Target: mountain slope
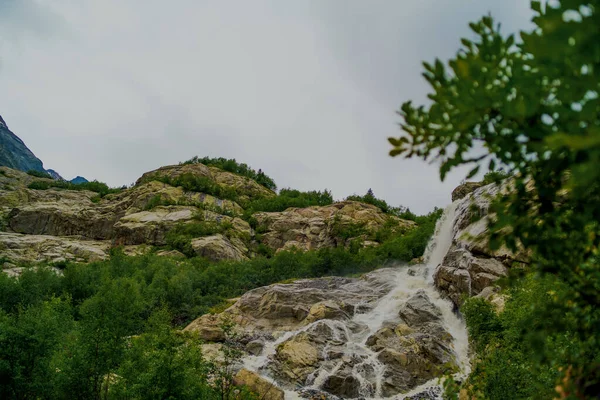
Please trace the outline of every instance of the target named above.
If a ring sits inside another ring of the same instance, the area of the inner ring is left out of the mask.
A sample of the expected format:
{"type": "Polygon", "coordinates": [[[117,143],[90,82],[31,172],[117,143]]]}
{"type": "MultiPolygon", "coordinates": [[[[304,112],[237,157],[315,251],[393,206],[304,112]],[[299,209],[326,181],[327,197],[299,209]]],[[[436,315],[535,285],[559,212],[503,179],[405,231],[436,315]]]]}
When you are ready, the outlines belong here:
{"type": "Polygon", "coordinates": [[[35,171],[45,172],[42,161],[36,157],[20,138],[10,131],[7,125],[0,115],[0,166],[4,166],[22,171],[37,170],[35,171]]]}

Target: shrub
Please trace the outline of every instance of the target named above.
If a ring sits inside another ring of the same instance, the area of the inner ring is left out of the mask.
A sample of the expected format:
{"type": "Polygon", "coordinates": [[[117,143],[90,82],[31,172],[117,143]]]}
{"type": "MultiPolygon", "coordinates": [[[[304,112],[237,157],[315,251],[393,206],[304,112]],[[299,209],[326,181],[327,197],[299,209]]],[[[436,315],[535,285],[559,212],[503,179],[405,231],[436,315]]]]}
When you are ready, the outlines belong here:
{"type": "Polygon", "coordinates": [[[356,201],[364,203],[373,205],[377,207],[383,212],[387,214],[393,215],[403,219],[411,220],[415,220],[417,216],[413,213],[407,208],[402,206],[398,207],[393,207],[388,204],[385,200],[379,199],[374,196],[372,189],[369,189],[366,194],[362,196],[356,195],[349,196],[344,200],[356,201]]]}
{"type": "Polygon", "coordinates": [[[27,173],[28,175],[40,178],[53,179],[53,177],[48,173],[44,171],[32,170],[27,171],[27,173]]]}
{"type": "Polygon", "coordinates": [[[303,208],[313,206],[326,206],[333,203],[331,192],[327,190],[303,192],[297,190],[287,189],[282,189],[276,197],[258,199],[251,202],[247,205],[245,214],[247,219],[255,212],[276,212],[283,211],[291,207],[303,208]]]}
{"type": "Polygon", "coordinates": [[[27,188],[37,190],[60,189],[80,191],[87,190],[98,193],[101,198],[109,194],[122,192],[126,187],[116,188],[111,188],[105,183],[94,180],[94,181],[76,184],[70,182],[53,180],[54,181],[33,181],[27,188]]]}
{"type": "Polygon", "coordinates": [[[275,191],[277,187],[273,179],[266,175],[259,168],[258,172],[251,168],[246,163],[239,163],[234,159],[226,159],[221,157],[217,158],[203,157],[202,159],[196,156],[191,159],[179,164],[181,165],[198,164],[198,163],[219,168],[225,171],[237,174],[251,179],[263,186],[271,190],[275,191]]]}

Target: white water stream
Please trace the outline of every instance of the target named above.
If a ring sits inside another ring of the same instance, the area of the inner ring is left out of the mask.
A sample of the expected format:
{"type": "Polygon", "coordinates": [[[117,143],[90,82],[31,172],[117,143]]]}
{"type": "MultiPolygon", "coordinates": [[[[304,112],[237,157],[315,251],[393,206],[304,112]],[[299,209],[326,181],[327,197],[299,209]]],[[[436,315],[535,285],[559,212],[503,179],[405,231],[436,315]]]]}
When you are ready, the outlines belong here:
{"type": "MultiPolygon", "coordinates": [[[[261,373],[263,377],[269,379],[265,370],[261,368],[267,365],[269,358],[275,354],[277,346],[300,332],[309,330],[317,324],[326,324],[337,337],[333,341],[343,346],[344,355],[337,364],[319,367],[307,380],[306,385],[301,389],[320,389],[328,377],[336,373],[342,367],[344,358],[352,357],[362,360],[353,365],[352,374],[361,384],[361,393],[370,393],[370,396],[360,396],[372,399],[382,399],[381,391],[385,367],[377,358],[378,354],[369,348],[366,344],[368,338],[382,328],[387,321],[397,319],[399,310],[404,303],[419,290],[423,290],[434,305],[441,309],[444,328],[453,336],[453,348],[461,375],[468,374],[470,369],[468,354],[468,339],[465,324],[453,311],[453,303],[441,298],[433,284],[433,274],[435,269],[442,261],[452,242],[457,205],[452,203],[446,210],[437,224],[435,233],[426,249],[425,264],[417,266],[380,269],[386,280],[391,280],[395,283],[392,289],[376,303],[375,307],[364,313],[356,313],[350,322],[369,328],[353,333],[348,327],[349,321],[323,320],[315,322],[297,331],[287,332],[276,340],[266,344],[260,356],[249,356],[244,359],[244,368],[261,373]]],[[[408,396],[423,392],[430,388],[439,386],[439,381],[435,379],[414,389],[409,393],[392,397],[396,399],[402,399],[408,396]]],[[[286,400],[302,399],[299,393],[286,390],[286,400]]]]}

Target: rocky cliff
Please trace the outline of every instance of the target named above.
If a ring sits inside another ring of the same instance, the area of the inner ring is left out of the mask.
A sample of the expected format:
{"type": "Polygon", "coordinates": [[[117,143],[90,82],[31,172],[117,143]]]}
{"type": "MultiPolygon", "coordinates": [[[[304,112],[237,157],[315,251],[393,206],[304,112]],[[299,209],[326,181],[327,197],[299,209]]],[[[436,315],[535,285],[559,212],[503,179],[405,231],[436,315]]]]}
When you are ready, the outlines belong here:
{"type": "MultiPolygon", "coordinates": [[[[467,295],[485,297],[501,309],[504,299],[496,293],[495,281],[506,275],[515,264],[527,262],[525,255],[516,255],[505,249],[490,251],[487,244],[490,199],[502,188],[492,185],[468,184],[454,192],[455,201],[442,216],[425,258],[426,264],[392,269],[380,269],[358,278],[327,278],[304,280],[258,288],[245,294],[224,312],[214,315],[204,315],[193,322],[185,329],[197,332],[205,340],[218,347],[228,338],[221,328],[225,322],[234,321],[237,331],[236,342],[247,354],[239,367],[243,376],[253,376],[253,382],[276,382],[278,389],[293,397],[294,393],[309,398],[329,399],[348,398],[381,398],[404,394],[407,399],[438,399],[440,389],[436,387],[435,378],[451,373],[469,373],[467,333],[463,323],[456,313],[456,309],[467,295]]],[[[257,218],[276,227],[280,218],[290,221],[314,216],[315,210],[290,211],[257,218]]],[[[284,247],[286,230],[272,229],[265,239],[275,247],[284,247]]],[[[345,213],[356,220],[362,209],[351,206],[352,212],[345,213]]],[[[317,211],[326,215],[332,210],[326,207],[317,211]]],[[[341,210],[350,205],[339,204],[331,207],[341,210]]],[[[306,227],[310,232],[310,224],[299,223],[298,227],[306,227]]],[[[288,226],[292,231],[297,228],[295,222],[288,226]]],[[[295,232],[294,238],[304,238],[302,234],[295,232]]],[[[318,238],[315,245],[327,242],[318,238]]]]}
{"type": "Polygon", "coordinates": [[[494,251],[490,250],[488,243],[489,233],[487,226],[490,218],[494,217],[489,210],[492,199],[502,190],[507,190],[500,185],[492,184],[484,186],[480,183],[468,183],[459,187],[452,194],[457,197],[453,207],[454,220],[451,246],[441,263],[435,267],[434,279],[436,286],[457,305],[461,304],[465,297],[480,295],[484,297],[490,297],[494,292],[494,282],[508,273],[511,267],[527,265],[528,259],[525,253],[515,254],[504,247],[494,251]]]}
{"type": "Polygon", "coordinates": [[[23,171],[35,170],[36,171],[45,172],[42,161],[36,157],[20,138],[10,131],[7,125],[0,115],[0,166],[4,166],[23,171]]]}
{"type": "Polygon", "coordinates": [[[254,200],[276,197],[275,193],[251,179],[201,164],[167,166],[144,174],[133,187],[102,196],[92,191],[54,188],[50,179],[33,177],[15,169],[0,167],[0,251],[4,259],[13,264],[29,262],[91,261],[106,258],[111,247],[124,246],[126,253],[135,254],[159,248],[173,247],[189,256],[198,255],[217,261],[225,259],[240,260],[255,257],[258,244],[275,251],[293,248],[304,250],[346,245],[358,237],[366,245],[378,245],[371,238],[377,231],[385,227],[396,232],[406,232],[416,227],[415,223],[385,214],[378,207],[358,202],[347,201],[330,205],[304,208],[291,208],[281,212],[257,212],[249,218],[243,207],[254,200]],[[234,200],[217,197],[216,193],[221,193],[234,200]],[[361,227],[354,234],[350,228],[361,227]]]}

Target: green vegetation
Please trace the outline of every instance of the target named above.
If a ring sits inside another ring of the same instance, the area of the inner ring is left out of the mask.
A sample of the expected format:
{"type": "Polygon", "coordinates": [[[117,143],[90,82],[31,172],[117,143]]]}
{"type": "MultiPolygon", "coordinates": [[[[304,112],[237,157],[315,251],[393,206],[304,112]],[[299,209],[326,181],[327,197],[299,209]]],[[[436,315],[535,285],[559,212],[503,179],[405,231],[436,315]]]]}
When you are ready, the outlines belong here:
{"type": "MultiPolygon", "coordinates": [[[[194,399],[250,399],[251,393],[232,391],[230,366],[239,354],[237,348],[225,346],[224,357],[232,362],[220,368],[201,358],[200,343],[194,334],[174,330],[172,326],[181,327],[202,314],[217,310],[230,299],[256,287],[294,279],[334,275],[352,275],[367,272],[396,260],[407,262],[420,255],[433,231],[439,211],[424,218],[422,225],[407,234],[389,237],[385,245],[374,248],[327,248],[316,251],[285,251],[245,261],[212,263],[202,258],[173,259],[152,254],[128,258],[119,249],[113,251],[109,260],[87,264],[65,264],[62,276],[43,266],[26,269],[18,279],[0,273],[0,398],[5,399],[39,398],[62,399],[80,398],[85,399],[129,398],[134,399],[159,398],[194,399]]],[[[167,236],[174,248],[189,243],[190,237],[227,231],[228,225],[200,221],[176,228],[167,236]]]]}
{"type": "MultiPolygon", "coordinates": [[[[555,383],[560,377],[559,365],[541,361],[553,354],[567,354],[575,348],[582,348],[586,346],[574,331],[565,328],[576,323],[576,315],[569,311],[568,307],[556,305],[570,296],[568,286],[552,275],[541,277],[531,273],[506,291],[507,299],[505,309],[501,314],[497,315],[492,306],[484,300],[476,298],[469,299],[463,307],[471,340],[479,356],[467,383],[477,398],[500,400],[511,398],[537,398],[542,399],[553,398],[555,383]],[[558,333],[552,325],[558,322],[563,326],[564,332],[558,333]]],[[[600,357],[597,353],[580,354],[581,362],[591,365],[598,364],[600,357]]]]}
{"type": "Polygon", "coordinates": [[[244,163],[239,163],[234,159],[228,159],[220,157],[218,158],[213,158],[207,157],[199,158],[196,156],[191,159],[181,163],[179,165],[198,164],[203,164],[207,166],[211,166],[252,179],[261,185],[271,190],[275,191],[277,187],[273,179],[262,172],[262,170],[256,171],[244,163]]]}
{"type": "Polygon", "coordinates": [[[185,173],[173,178],[166,176],[150,176],[147,180],[154,180],[176,187],[180,187],[185,191],[203,193],[211,195],[221,199],[227,199],[233,201],[239,201],[239,195],[235,189],[231,187],[225,187],[218,184],[210,178],[189,173],[185,173]]]}
{"type": "Polygon", "coordinates": [[[40,178],[53,179],[51,175],[44,171],[31,170],[27,171],[27,173],[28,175],[40,178]]]}
{"type": "Polygon", "coordinates": [[[490,171],[485,174],[483,180],[482,179],[483,184],[488,185],[486,184],[496,183],[500,182],[510,177],[510,174],[507,173],[501,170],[496,170],[498,171],[490,171]]]}
{"type": "Polygon", "coordinates": [[[179,251],[189,257],[195,256],[191,243],[192,239],[205,236],[210,236],[219,233],[224,233],[230,228],[224,223],[220,224],[215,222],[198,221],[193,223],[180,224],[168,232],[165,239],[167,243],[171,248],[179,251]]]}
{"type": "MultiPolygon", "coordinates": [[[[600,64],[600,4],[596,1],[566,0],[558,2],[531,1],[535,27],[531,32],[520,32],[520,39],[502,35],[490,15],[471,25],[475,38],[461,40],[463,47],[447,66],[437,59],[434,64],[425,63],[424,76],[432,88],[431,105],[414,107],[409,101],[401,106],[403,137],[388,139],[393,147],[391,154],[439,161],[442,180],[450,170],[461,165],[473,165],[467,179],[485,167],[493,172],[500,164],[512,178],[512,193],[496,198],[491,210],[498,217],[490,220],[490,246],[494,249],[503,244],[516,251],[520,246],[530,251],[530,272],[552,277],[563,289],[560,296],[546,296],[540,287],[531,289],[531,317],[544,316],[518,328],[503,325],[502,334],[518,333],[509,339],[516,345],[533,347],[538,352],[515,350],[506,340],[499,340],[495,358],[484,357],[473,379],[478,385],[464,389],[482,391],[485,398],[510,398],[554,396],[573,399],[595,398],[600,391],[600,312],[600,270],[599,266],[600,220],[600,64]],[[531,382],[542,387],[535,393],[526,388],[531,382]],[[541,376],[532,376],[525,368],[542,372],[541,376]],[[560,372],[547,377],[543,372],[550,369],[560,372]],[[535,301],[536,295],[546,300],[545,304],[535,301]],[[545,313],[549,308],[563,311],[545,313]]],[[[521,284],[518,277],[512,280],[515,285],[521,284]]]]}
{"type": "Polygon", "coordinates": [[[109,194],[118,193],[124,190],[126,187],[116,188],[111,188],[106,184],[95,180],[90,182],[88,182],[75,184],[65,181],[52,180],[54,181],[34,181],[27,187],[30,189],[41,190],[56,189],[60,189],[80,191],[87,190],[95,192],[101,197],[103,197],[109,194]]]}
{"type": "Polygon", "coordinates": [[[403,219],[411,220],[415,220],[417,216],[413,213],[408,208],[402,207],[395,207],[391,206],[384,200],[376,198],[373,193],[372,189],[369,189],[366,194],[362,196],[354,195],[348,196],[345,200],[357,201],[373,205],[377,207],[385,213],[393,215],[403,219]]]}
{"type": "Polygon", "coordinates": [[[251,202],[247,205],[245,215],[250,215],[256,212],[279,212],[291,207],[296,207],[301,208],[313,206],[325,206],[333,203],[331,192],[327,190],[303,192],[287,188],[289,189],[282,189],[276,197],[258,199],[251,202]]]}

